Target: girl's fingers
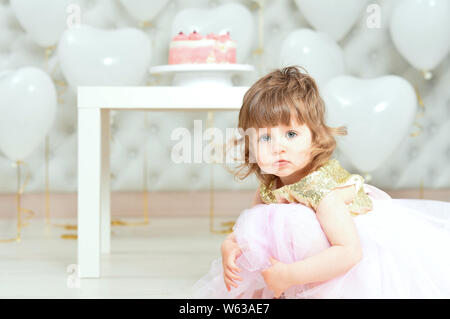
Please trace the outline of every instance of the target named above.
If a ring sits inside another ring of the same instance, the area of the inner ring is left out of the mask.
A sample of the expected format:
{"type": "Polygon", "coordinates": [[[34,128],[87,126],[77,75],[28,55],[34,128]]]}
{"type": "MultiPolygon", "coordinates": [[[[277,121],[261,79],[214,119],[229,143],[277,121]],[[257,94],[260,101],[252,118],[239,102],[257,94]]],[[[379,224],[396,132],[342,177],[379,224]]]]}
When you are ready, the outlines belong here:
{"type": "Polygon", "coordinates": [[[228,291],[230,291],[231,287],[230,288],[229,280],[228,279],[224,279],[225,285],[228,291]]]}
{"type": "Polygon", "coordinates": [[[226,271],[226,275],[232,279],[237,280],[241,280],[242,282],[242,278],[239,276],[235,274],[228,269],[226,271]]]}
{"type": "Polygon", "coordinates": [[[229,285],[231,285],[235,287],[236,289],[238,286],[238,285],[230,279],[228,278],[226,278],[226,283],[229,285]]]}
{"type": "Polygon", "coordinates": [[[228,261],[228,264],[227,264],[229,268],[230,268],[237,272],[240,272],[240,270],[235,263],[235,256],[231,255],[228,261]]]}
{"type": "Polygon", "coordinates": [[[229,268],[230,268],[237,272],[240,272],[240,270],[235,263],[234,259],[232,259],[228,264],[229,268]]]}
{"type": "MultiPolygon", "coordinates": [[[[226,273],[224,277],[227,284],[231,285],[237,288],[239,286],[234,282],[233,278],[229,275],[229,271],[228,273],[226,273]]],[[[240,279],[234,279],[237,280],[243,280],[239,278],[240,279]]]]}
{"type": "Polygon", "coordinates": [[[224,277],[224,282],[227,290],[228,290],[229,292],[230,288],[226,280],[225,279],[224,277]]]}
{"type": "Polygon", "coordinates": [[[229,264],[229,268],[230,268],[234,271],[238,273],[240,272],[240,270],[235,264],[231,264],[230,266],[229,264]]]}
{"type": "Polygon", "coordinates": [[[227,269],[232,276],[236,279],[242,280],[242,277],[240,276],[230,268],[227,269]]]}
{"type": "Polygon", "coordinates": [[[233,282],[233,280],[229,275],[228,273],[225,273],[224,276],[225,279],[231,282],[233,282]]]}

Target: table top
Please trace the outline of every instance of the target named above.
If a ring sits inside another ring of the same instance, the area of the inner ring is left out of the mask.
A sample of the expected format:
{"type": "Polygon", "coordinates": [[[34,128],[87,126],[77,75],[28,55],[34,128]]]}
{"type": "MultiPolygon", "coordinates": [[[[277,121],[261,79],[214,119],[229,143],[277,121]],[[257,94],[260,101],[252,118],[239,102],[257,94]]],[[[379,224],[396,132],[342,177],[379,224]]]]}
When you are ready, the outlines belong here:
{"type": "Polygon", "coordinates": [[[209,87],[206,89],[202,87],[152,86],[132,86],[128,87],[120,86],[80,86],[77,91],[78,108],[99,109],[136,110],[239,110],[242,104],[244,95],[250,87],[209,87]]]}

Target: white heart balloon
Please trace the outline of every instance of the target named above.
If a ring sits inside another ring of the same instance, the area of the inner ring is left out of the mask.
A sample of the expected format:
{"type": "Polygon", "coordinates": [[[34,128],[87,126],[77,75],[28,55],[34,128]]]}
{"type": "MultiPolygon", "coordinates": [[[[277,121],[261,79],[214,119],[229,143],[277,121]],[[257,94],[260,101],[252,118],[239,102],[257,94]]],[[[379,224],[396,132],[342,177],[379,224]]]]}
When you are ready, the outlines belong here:
{"type": "Polygon", "coordinates": [[[67,27],[68,14],[67,9],[70,4],[78,4],[82,2],[75,0],[41,0],[37,1],[21,0],[11,0],[11,7],[17,18],[22,26],[37,44],[43,47],[47,47],[55,45],[59,39],[62,33],[67,27]]]}
{"type": "Polygon", "coordinates": [[[295,1],[301,12],[312,26],[319,31],[325,32],[331,36],[336,41],[341,40],[348,32],[358,19],[367,3],[361,0],[341,0],[337,4],[335,0],[295,0],[295,1]]]}
{"type": "Polygon", "coordinates": [[[400,53],[407,61],[416,68],[423,71],[430,71],[440,63],[448,53],[450,49],[450,2],[447,0],[408,0],[404,1],[397,1],[392,11],[390,23],[390,31],[393,42],[400,53]]]}
{"type": "Polygon", "coordinates": [[[342,50],[331,37],[324,33],[305,28],[295,30],[287,36],[282,45],[280,55],[280,66],[298,65],[305,68],[308,72],[316,81],[319,87],[323,87],[328,81],[337,76],[344,74],[345,70],[344,63],[344,56],[342,50]]]}
{"type": "Polygon", "coordinates": [[[323,92],[323,96],[327,109],[327,125],[334,127],[344,125],[348,130],[348,136],[338,137],[338,146],[354,165],[362,172],[370,172],[380,166],[396,149],[411,127],[417,110],[417,99],[414,89],[409,82],[398,76],[389,75],[372,79],[361,79],[349,76],[340,76],[330,81],[323,92]]]}
{"type": "Polygon", "coordinates": [[[168,0],[120,0],[121,3],[126,9],[132,17],[138,21],[152,21],[159,12],[164,8],[168,1],[168,0]]]}
{"type": "Polygon", "coordinates": [[[7,71],[0,73],[0,148],[5,155],[10,159],[14,161],[23,160],[41,143],[53,124],[56,112],[57,98],[56,90],[50,77],[43,71],[37,68],[27,67],[12,71],[7,71]]]}
{"type": "Polygon", "coordinates": [[[60,62],[62,72],[72,88],[82,85],[86,86],[91,85],[117,86],[124,85],[137,85],[142,84],[150,62],[151,56],[151,44],[149,39],[145,33],[137,29],[131,28],[127,28],[115,30],[102,30],[87,26],[81,25],[69,29],[64,32],[58,45],[58,55],[60,62]]]}
{"type": "Polygon", "coordinates": [[[242,63],[248,55],[252,44],[254,40],[254,19],[250,11],[245,7],[236,3],[231,3],[212,9],[203,9],[193,8],[180,11],[175,17],[173,22],[171,35],[173,36],[179,33],[180,31],[187,34],[195,30],[201,34],[206,35],[211,32],[218,33],[230,32],[231,39],[236,41],[237,47],[236,54],[238,63],[242,63]]]}

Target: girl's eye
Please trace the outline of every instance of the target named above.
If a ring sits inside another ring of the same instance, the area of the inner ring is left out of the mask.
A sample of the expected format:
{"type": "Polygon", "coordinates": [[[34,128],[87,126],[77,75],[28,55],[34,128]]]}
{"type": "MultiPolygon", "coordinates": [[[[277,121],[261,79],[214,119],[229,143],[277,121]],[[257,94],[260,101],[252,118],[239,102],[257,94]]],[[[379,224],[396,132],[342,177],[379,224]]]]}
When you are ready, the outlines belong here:
{"type": "Polygon", "coordinates": [[[293,138],[293,137],[297,136],[297,133],[292,131],[291,131],[287,133],[287,135],[289,138],[293,138]]]}
{"type": "Polygon", "coordinates": [[[260,138],[261,143],[262,142],[266,142],[270,140],[270,136],[266,134],[264,136],[263,134],[260,138]]]}

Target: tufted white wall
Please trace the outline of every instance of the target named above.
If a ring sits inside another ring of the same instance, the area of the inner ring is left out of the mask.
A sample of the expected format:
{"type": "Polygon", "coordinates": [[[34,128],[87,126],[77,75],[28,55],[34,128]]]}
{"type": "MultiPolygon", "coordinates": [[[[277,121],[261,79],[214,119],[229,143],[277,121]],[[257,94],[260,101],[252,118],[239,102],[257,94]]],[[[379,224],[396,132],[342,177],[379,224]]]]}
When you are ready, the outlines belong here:
{"type": "MultiPolygon", "coordinates": [[[[382,10],[382,30],[371,30],[365,27],[366,13],[362,14],[360,21],[340,43],[345,53],[346,67],[349,74],[362,77],[372,77],[395,73],[405,78],[418,88],[425,105],[425,116],[418,119],[424,130],[416,137],[406,136],[402,144],[386,163],[372,174],[372,184],[384,188],[406,188],[419,187],[444,188],[450,186],[450,57],[446,58],[435,70],[433,78],[427,81],[400,56],[392,44],[387,28],[389,14],[393,1],[372,1],[366,3],[380,3],[382,10]]],[[[211,166],[207,164],[175,164],[169,161],[171,148],[177,141],[171,141],[170,134],[175,127],[187,127],[192,131],[195,119],[206,120],[206,112],[183,113],[179,112],[113,112],[111,120],[112,128],[111,151],[112,191],[142,190],[145,157],[148,165],[147,180],[149,190],[204,190],[209,188],[211,166]]],[[[59,93],[59,102],[57,118],[49,135],[50,145],[49,173],[51,190],[69,192],[77,191],[77,148],[76,93],[57,85],[59,93]]],[[[251,75],[232,77],[235,85],[251,85],[260,75],[277,66],[279,49],[284,38],[290,31],[303,27],[310,27],[292,0],[268,0],[264,12],[264,52],[262,56],[254,54],[241,63],[258,65],[258,71],[251,75]]],[[[44,49],[34,44],[21,27],[12,12],[8,1],[0,0],[0,71],[27,66],[35,66],[52,72],[55,80],[64,81],[55,53],[50,57],[46,68],[44,49]]],[[[238,2],[248,7],[254,15],[254,23],[258,24],[258,9],[254,1],[248,0],[227,1],[223,0],[171,0],[148,28],[143,29],[152,40],[153,50],[151,65],[167,64],[168,47],[172,19],[179,10],[192,7],[208,8],[231,2],[238,2]]],[[[129,16],[118,0],[91,0],[82,5],[82,22],[99,28],[139,27],[137,22],[129,16]]],[[[41,145],[27,161],[31,176],[27,188],[27,192],[40,192],[44,190],[45,145],[43,140],[41,145]]],[[[239,183],[221,167],[215,166],[214,171],[216,189],[254,189],[257,184],[254,177],[239,183]]],[[[10,161],[0,153],[0,192],[16,192],[16,172],[10,161]]],[[[236,126],[238,112],[215,112],[215,125],[222,129],[236,126]]],[[[148,76],[147,85],[170,85],[171,76],[148,76]]],[[[356,171],[338,151],[336,155],[348,170],[356,171]]],[[[257,49],[258,41],[256,36],[251,51],[257,49]]]]}

